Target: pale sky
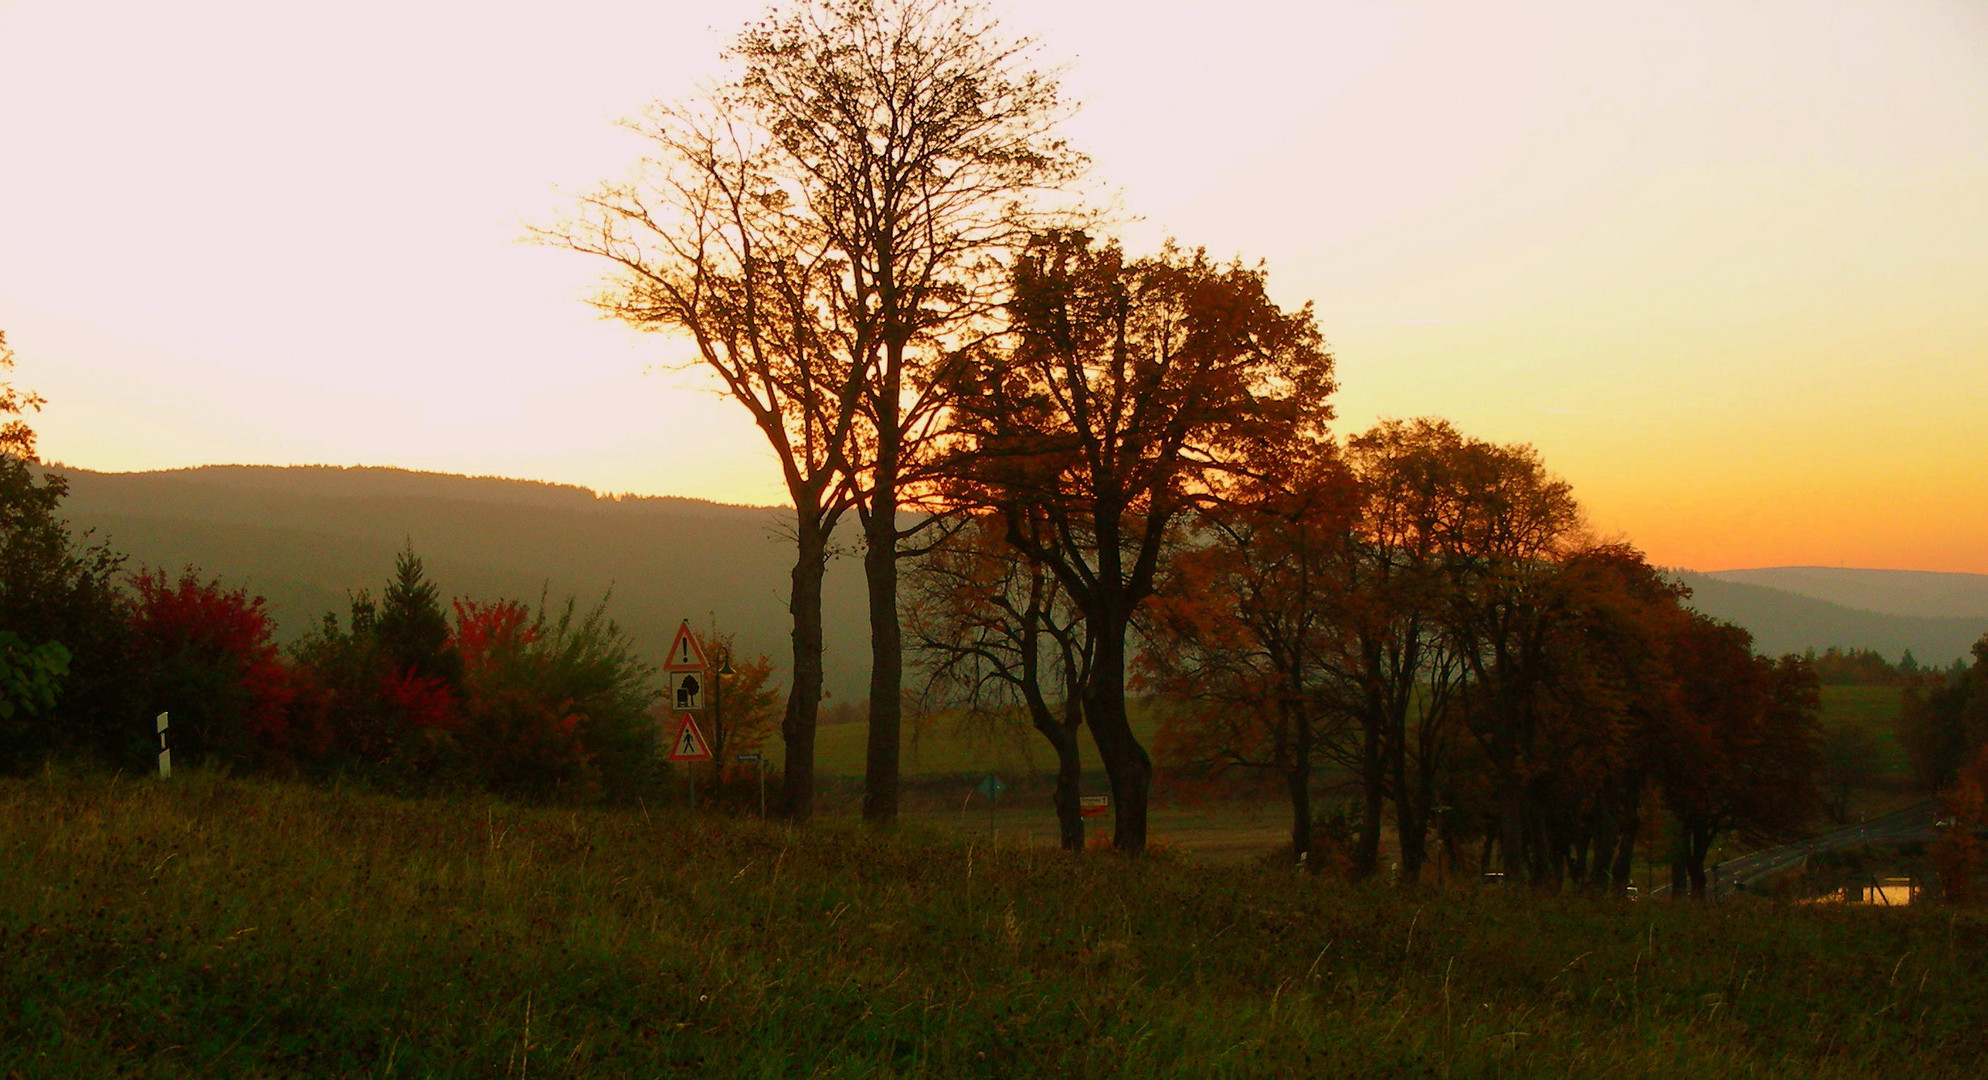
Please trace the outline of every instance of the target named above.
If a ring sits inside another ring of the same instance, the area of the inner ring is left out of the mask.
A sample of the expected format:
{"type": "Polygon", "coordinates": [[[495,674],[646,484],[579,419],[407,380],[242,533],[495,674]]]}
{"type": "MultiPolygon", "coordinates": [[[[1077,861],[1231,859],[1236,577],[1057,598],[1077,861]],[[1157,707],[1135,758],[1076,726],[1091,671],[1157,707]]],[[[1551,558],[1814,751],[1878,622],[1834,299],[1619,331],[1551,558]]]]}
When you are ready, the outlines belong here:
{"type": "MultiPolygon", "coordinates": [[[[1035,35],[1081,109],[1066,130],[1129,215],[1128,246],[1143,251],[1165,236],[1266,263],[1281,301],[1312,301],[1341,366],[1340,430],[1354,432],[1381,416],[1443,415],[1480,437],[1533,443],[1575,486],[1598,530],[1639,543],[1657,562],[1700,569],[1810,564],[1988,572],[1988,5],[1975,0],[1658,3],[1230,3],[1014,0],[994,6],[1010,29],[1035,35]]],[[[50,399],[37,421],[44,458],[100,470],[137,470],[223,462],[373,464],[573,482],[598,489],[761,503],[784,501],[777,474],[742,412],[683,375],[653,371],[668,343],[600,321],[581,302],[601,271],[580,257],[517,243],[522,224],[556,215],[562,195],[624,172],[640,148],[610,122],[721,73],[716,53],[759,2],[361,0],[311,5],[243,0],[0,0],[0,323],[21,358],[13,379],[50,399]]]]}

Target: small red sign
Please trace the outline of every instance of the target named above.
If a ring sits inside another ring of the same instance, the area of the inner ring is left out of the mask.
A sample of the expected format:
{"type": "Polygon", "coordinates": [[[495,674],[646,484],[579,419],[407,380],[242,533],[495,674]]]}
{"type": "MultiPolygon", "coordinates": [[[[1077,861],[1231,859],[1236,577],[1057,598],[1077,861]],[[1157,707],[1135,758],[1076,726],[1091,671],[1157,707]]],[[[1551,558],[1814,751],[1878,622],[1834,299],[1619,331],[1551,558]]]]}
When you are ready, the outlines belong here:
{"type": "Polygon", "coordinates": [[[1080,817],[1100,817],[1106,814],[1109,804],[1109,796],[1101,795],[1080,797],[1080,817]]]}

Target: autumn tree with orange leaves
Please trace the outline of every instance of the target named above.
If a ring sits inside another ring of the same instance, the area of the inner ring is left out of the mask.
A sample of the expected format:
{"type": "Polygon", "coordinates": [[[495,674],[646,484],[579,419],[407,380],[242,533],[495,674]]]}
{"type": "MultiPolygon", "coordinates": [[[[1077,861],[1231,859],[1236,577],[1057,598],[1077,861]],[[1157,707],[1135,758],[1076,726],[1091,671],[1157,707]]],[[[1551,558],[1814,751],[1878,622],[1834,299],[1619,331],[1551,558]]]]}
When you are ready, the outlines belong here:
{"type": "Polygon", "coordinates": [[[1328,683],[1338,631],[1354,618],[1360,602],[1346,590],[1357,496],[1353,480],[1335,458],[1323,453],[1270,467],[1232,483],[1197,519],[1198,546],[1179,555],[1146,617],[1146,646],[1139,663],[1152,686],[1175,705],[1165,712],[1155,744],[1161,761],[1190,763],[1215,772],[1234,767],[1270,770],[1282,780],[1291,810],[1291,855],[1302,866],[1315,866],[1312,788],[1317,761],[1336,738],[1346,712],[1332,708],[1328,683]]]}
{"type": "Polygon", "coordinates": [[[1324,439],[1333,366],[1308,307],[1286,312],[1269,299],[1264,271],[1168,247],[1157,256],[1128,261],[1119,249],[1078,232],[1052,231],[1037,236],[1015,262],[1009,346],[984,351],[958,390],[957,499],[998,512],[1007,523],[1007,542],[1026,559],[1050,571],[1086,623],[1094,651],[1081,702],[1112,787],[1115,848],[1136,856],[1146,845],[1152,759],[1131,729],[1126,709],[1128,636],[1134,616],[1157,589],[1164,559],[1192,511],[1254,458],[1324,439]]]}
{"type": "Polygon", "coordinates": [[[1787,839],[1798,832],[1819,801],[1817,781],[1820,772],[1819,689],[1813,670],[1798,656],[1774,660],[1754,655],[1750,635],[1741,628],[1694,614],[1674,640],[1671,664],[1678,690],[1678,704],[1671,726],[1662,734],[1658,754],[1659,784],[1679,827],[1679,849],[1673,863],[1673,889],[1702,898],[1708,888],[1706,860],[1714,840],[1731,830],[1756,843],[1787,839]]]}

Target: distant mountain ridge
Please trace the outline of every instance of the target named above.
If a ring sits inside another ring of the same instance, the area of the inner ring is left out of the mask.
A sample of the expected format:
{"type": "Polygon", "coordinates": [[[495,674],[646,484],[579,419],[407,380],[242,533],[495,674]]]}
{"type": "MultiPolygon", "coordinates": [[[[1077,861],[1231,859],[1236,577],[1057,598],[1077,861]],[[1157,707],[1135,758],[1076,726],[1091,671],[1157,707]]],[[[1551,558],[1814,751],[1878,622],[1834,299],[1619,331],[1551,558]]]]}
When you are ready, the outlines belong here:
{"type": "MultiPolygon", "coordinates": [[[[92,529],[138,564],[175,569],[187,565],[267,597],[284,640],[297,638],[328,611],[345,612],[349,594],[362,588],[378,591],[391,574],[394,555],[410,541],[444,596],[559,601],[572,594],[585,606],[612,592],[609,611],[646,655],[659,660],[681,618],[702,629],[715,617],[720,628],[738,633],[740,648],[771,655],[784,673],[790,662],[790,623],[785,606],[793,551],[780,535],[792,511],[669,497],[604,497],[579,486],[369,467],[218,466],[144,473],[107,473],[52,465],[71,485],[62,513],[80,528],[92,529]]],[[[825,586],[828,688],[837,699],[863,697],[868,677],[867,618],[858,562],[834,559],[825,586]]]]}
{"type": "Polygon", "coordinates": [[[1894,662],[1909,650],[1921,665],[1944,667],[1968,654],[1972,644],[1988,631],[1988,616],[1915,616],[1864,610],[1770,586],[1729,579],[1726,572],[1715,575],[1676,570],[1672,576],[1694,590],[1688,605],[1704,613],[1742,626],[1754,635],[1756,650],[1771,655],[1837,648],[1875,650],[1894,662]]]}
{"type": "Polygon", "coordinates": [[[1905,617],[1966,618],[1988,621],[1988,574],[1798,566],[1710,571],[1705,576],[1726,582],[1762,586],[1858,610],[1905,617]]]}
{"type": "Polygon", "coordinates": [[[391,467],[306,465],[302,466],[222,465],[126,473],[102,473],[55,464],[48,467],[51,472],[88,474],[93,485],[134,489],[160,484],[183,484],[313,498],[431,498],[508,505],[540,506],[556,509],[635,509],[681,515],[722,515],[741,510],[778,512],[781,508],[719,503],[686,497],[601,494],[583,486],[542,481],[419,471],[391,467]]]}

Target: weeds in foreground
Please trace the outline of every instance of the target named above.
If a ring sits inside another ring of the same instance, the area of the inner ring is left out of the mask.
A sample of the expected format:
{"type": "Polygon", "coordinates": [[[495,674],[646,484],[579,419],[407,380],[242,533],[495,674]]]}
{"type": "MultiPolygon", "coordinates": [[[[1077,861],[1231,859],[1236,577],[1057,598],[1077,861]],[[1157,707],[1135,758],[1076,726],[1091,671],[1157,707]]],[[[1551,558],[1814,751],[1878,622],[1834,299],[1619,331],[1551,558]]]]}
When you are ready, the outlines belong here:
{"type": "Polygon", "coordinates": [[[1348,887],[1273,870],[1204,870],[1167,857],[1139,862],[824,826],[809,831],[648,811],[524,809],[492,801],[404,801],[371,794],[195,776],[180,784],[54,775],[0,783],[0,1044],[0,1076],[203,1075],[835,1076],[1696,1075],[1980,1075],[1988,918],[1953,908],[1883,911],[1752,902],[1709,908],[1474,892],[1417,894],[1348,887]]]}

